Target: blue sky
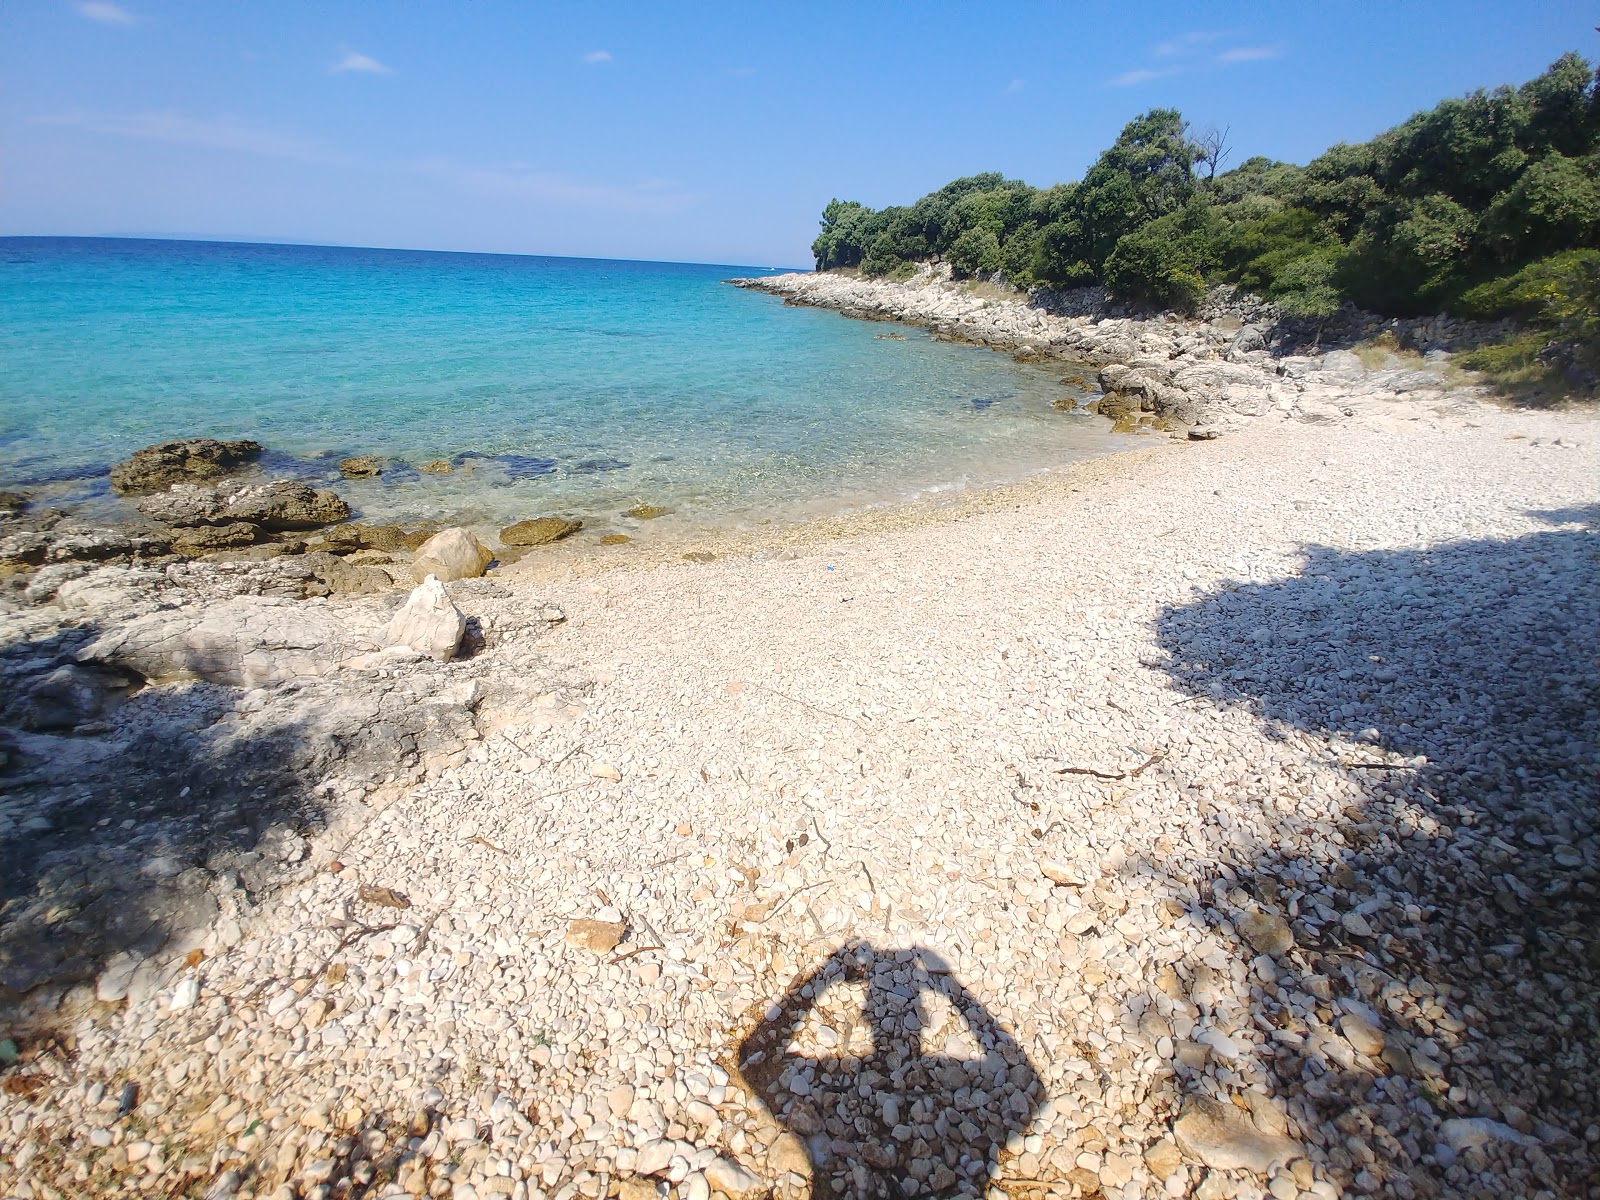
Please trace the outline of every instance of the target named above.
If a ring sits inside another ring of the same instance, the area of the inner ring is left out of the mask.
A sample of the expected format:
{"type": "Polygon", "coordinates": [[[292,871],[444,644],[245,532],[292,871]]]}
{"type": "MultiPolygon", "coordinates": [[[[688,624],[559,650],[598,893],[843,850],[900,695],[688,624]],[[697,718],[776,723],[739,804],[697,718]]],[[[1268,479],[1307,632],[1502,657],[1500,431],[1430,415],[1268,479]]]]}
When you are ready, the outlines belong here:
{"type": "Polygon", "coordinates": [[[834,195],[875,205],[910,201],[958,176],[993,169],[1041,185],[1077,177],[1129,118],[1152,106],[1177,106],[1196,126],[1229,126],[1237,160],[1258,153],[1301,163],[1335,140],[1361,140],[1447,95],[1530,77],[1567,49],[1600,58],[1599,11],[1590,0],[1321,3],[918,4],[674,3],[551,5],[505,0],[207,3],[166,0],[5,0],[0,6],[0,234],[183,234],[390,246],[782,265],[805,264],[821,207],[834,195]]]}

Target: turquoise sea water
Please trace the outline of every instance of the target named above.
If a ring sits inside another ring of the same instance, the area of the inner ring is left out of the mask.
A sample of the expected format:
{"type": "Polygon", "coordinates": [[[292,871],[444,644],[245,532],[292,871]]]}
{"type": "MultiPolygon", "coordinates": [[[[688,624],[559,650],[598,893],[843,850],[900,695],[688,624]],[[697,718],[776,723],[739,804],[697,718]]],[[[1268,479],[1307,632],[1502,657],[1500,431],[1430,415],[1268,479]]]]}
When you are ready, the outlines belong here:
{"type": "Polygon", "coordinates": [[[1000,353],[934,342],[923,331],[800,308],[719,282],[761,268],[338,248],[120,239],[0,238],[0,485],[67,501],[106,497],[105,469],[143,444],[184,436],[255,437],[270,449],[269,469],[336,481],[339,456],[375,453],[390,464],[381,480],[335,484],[370,519],[456,520],[487,525],[547,513],[577,514],[599,529],[640,501],[672,506],[675,520],[733,524],[790,519],[1006,479],[1128,444],[1097,418],[1052,411],[1050,401],[1069,393],[1062,368],[1018,364],[1000,353]],[[458,464],[451,475],[422,474],[416,467],[442,457],[458,464]]]}

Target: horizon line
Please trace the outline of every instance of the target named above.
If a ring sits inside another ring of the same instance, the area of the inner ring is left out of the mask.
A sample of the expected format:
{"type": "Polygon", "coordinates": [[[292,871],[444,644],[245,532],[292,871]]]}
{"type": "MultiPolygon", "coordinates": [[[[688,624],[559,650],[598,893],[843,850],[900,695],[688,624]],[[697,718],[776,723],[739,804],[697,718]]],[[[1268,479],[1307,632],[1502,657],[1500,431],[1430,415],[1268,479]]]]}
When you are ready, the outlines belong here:
{"type": "Polygon", "coordinates": [[[784,272],[812,272],[815,266],[761,266],[751,263],[715,262],[692,260],[621,258],[595,255],[559,254],[502,251],[452,250],[421,247],[361,245],[347,243],[302,241],[292,239],[255,237],[229,237],[212,235],[161,233],[56,234],[22,234],[0,233],[0,242],[18,240],[164,241],[219,245],[365,250],[405,253],[530,258],[549,258],[575,261],[643,263],[648,264],[706,266],[784,272]]]}

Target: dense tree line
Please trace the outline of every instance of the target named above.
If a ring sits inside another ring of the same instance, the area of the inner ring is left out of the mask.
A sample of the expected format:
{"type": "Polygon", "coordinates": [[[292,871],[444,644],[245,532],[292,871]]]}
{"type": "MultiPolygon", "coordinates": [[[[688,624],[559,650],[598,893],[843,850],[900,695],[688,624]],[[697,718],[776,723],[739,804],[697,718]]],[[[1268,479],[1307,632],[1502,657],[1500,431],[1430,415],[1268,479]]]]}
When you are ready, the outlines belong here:
{"type": "Polygon", "coordinates": [[[1578,54],[1568,54],[1532,81],[1450,99],[1363,144],[1337,144],[1304,167],[1257,157],[1218,174],[1221,138],[1193,136],[1176,109],[1156,109],[1134,119],[1080,180],[1040,190],[993,173],[960,179],[909,205],[876,210],[836,199],[827,206],[813,250],[818,269],[855,267],[874,275],[908,273],[912,263],[939,258],[961,277],[1003,277],[1018,287],[1104,284],[1114,295],[1192,312],[1210,283],[1236,283],[1274,299],[1293,314],[1325,317],[1346,301],[1393,316],[1443,311],[1478,317],[1513,315],[1600,346],[1600,104],[1600,73],[1578,54]]]}

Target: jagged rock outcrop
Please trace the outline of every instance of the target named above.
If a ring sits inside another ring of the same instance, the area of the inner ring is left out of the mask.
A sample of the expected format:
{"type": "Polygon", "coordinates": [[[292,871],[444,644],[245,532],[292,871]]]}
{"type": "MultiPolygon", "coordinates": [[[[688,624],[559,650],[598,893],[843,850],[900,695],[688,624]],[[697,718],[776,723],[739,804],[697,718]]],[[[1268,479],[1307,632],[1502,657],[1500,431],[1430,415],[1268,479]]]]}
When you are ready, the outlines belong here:
{"type": "Polygon", "coordinates": [[[129,459],[114,465],[110,472],[111,486],[119,492],[134,493],[153,491],[181,482],[219,478],[258,458],[263,447],[254,440],[221,441],[208,438],[192,438],[160,443],[136,451],[129,459]]]}
{"type": "Polygon", "coordinates": [[[336,493],[291,480],[277,480],[261,483],[226,483],[215,485],[176,485],[167,491],[146,497],[138,506],[142,514],[169,525],[181,527],[250,523],[270,532],[302,531],[321,528],[349,518],[350,508],[336,493]]]}
{"type": "Polygon", "coordinates": [[[390,621],[385,632],[385,645],[408,647],[437,661],[446,662],[455,657],[467,627],[466,618],[451,600],[442,583],[432,575],[413,590],[406,602],[390,621]]]}

